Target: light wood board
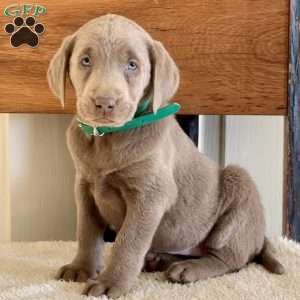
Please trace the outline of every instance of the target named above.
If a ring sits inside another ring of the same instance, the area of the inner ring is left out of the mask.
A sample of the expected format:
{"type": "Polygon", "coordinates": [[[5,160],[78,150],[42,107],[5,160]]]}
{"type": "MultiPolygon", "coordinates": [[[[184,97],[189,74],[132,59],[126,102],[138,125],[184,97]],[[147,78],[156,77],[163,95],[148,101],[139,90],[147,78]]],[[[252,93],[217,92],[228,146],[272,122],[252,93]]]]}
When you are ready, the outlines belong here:
{"type": "MultiPolygon", "coordinates": [[[[51,94],[46,81],[46,72],[49,61],[59,46],[63,37],[70,34],[90,19],[108,13],[114,13],[124,15],[136,21],[153,35],[153,37],[163,42],[179,66],[181,73],[181,85],[175,99],[183,105],[182,113],[197,114],[242,114],[285,115],[287,111],[288,31],[289,0],[268,1],[264,0],[202,0],[168,0],[162,1],[138,0],[94,0],[34,1],[30,3],[38,3],[47,7],[47,14],[37,19],[47,27],[38,48],[32,49],[26,46],[14,49],[10,46],[9,35],[0,29],[0,112],[22,112],[67,113],[74,112],[75,99],[72,90],[68,89],[66,105],[64,110],[51,94]]],[[[12,21],[11,17],[1,15],[0,20],[0,28],[12,21]]],[[[13,2],[5,0],[0,3],[1,11],[13,2]]]]}

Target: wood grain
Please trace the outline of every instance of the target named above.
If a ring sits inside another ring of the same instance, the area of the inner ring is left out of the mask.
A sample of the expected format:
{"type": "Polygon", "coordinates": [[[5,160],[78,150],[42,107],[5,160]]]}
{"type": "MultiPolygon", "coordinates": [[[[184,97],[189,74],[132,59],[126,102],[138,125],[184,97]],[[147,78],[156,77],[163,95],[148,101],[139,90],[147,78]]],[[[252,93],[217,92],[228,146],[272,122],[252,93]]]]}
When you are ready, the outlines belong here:
{"type": "MultiPolygon", "coordinates": [[[[268,1],[264,0],[202,0],[163,0],[121,0],[85,0],[43,1],[30,1],[48,7],[47,15],[40,17],[39,21],[46,25],[46,31],[37,50],[24,47],[16,49],[11,48],[7,34],[2,30],[0,34],[0,112],[32,112],[65,113],[74,112],[74,95],[69,87],[65,109],[61,108],[59,103],[50,93],[46,80],[46,71],[50,59],[60,44],[63,37],[73,32],[80,26],[92,18],[108,13],[122,14],[136,21],[152,34],[154,38],[161,40],[179,65],[181,72],[181,87],[175,99],[183,105],[182,112],[186,114],[264,114],[285,115],[287,110],[288,32],[289,0],[268,1]]],[[[12,20],[8,17],[1,16],[0,28],[12,20]]],[[[5,0],[0,3],[1,11],[12,2],[5,0]]]]}

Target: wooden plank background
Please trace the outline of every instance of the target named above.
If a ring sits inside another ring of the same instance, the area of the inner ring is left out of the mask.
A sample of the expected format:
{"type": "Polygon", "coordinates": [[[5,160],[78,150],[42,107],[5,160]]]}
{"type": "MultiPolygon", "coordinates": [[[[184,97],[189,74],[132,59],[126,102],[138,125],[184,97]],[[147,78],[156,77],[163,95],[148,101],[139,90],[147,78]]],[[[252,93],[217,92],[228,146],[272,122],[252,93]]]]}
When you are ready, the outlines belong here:
{"type": "MultiPolygon", "coordinates": [[[[136,21],[152,34],[154,38],[161,40],[179,65],[182,81],[176,100],[183,105],[183,114],[256,114],[285,115],[287,111],[288,35],[289,0],[270,1],[266,0],[205,0],[201,1],[197,0],[134,0],[93,0],[33,1],[29,2],[46,6],[48,11],[46,16],[41,16],[38,20],[46,26],[46,30],[37,49],[31,49],[26,46],[16,49],[11,48],[8,35],[1,29],[0,34],[0,112],[32,112],[65,113],[74,112],[74,93],[68,88],[66,106],[64,110],[51,94],[46,81],[46,72],[49,61],[59,46],[63,37],[73,32],[80,26],[92,18],[108,13],[122,14],[136,21]]],[[[5,17],[2,12],[0,20],[0,28],[13,20],[9,17],[5,17]]],[[[1,11],[13,1],[3,0],[0,4],[1,11]]]]}

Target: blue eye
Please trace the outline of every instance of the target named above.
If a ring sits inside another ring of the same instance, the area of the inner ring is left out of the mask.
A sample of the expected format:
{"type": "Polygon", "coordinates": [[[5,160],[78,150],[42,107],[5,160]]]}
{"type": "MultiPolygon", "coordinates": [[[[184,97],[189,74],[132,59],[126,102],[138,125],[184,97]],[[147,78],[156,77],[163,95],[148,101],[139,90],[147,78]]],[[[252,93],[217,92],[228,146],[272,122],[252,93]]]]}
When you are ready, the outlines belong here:
{"type": "Polygon", "coordinates": [[[91,66],[91,60],[89,56],[86,56],[81,59],[81,63],[84,67],[88,67],[91,66]]]}
{"type": "Polygon", "coordinates": [[[129,63],[127,65],[127,69],[130,71],[134,71],[138,68],[137,64],[133,61],[129,61],[129,63]]]}

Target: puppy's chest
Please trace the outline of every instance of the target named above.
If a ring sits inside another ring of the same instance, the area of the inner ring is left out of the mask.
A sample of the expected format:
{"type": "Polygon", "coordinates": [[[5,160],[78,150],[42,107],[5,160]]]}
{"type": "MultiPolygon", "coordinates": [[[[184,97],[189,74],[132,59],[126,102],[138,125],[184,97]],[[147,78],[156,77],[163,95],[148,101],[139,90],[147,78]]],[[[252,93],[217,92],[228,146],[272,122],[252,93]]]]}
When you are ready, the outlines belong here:
{"type": "Polygon", "coordinates": [[[77,140],[75,146],[71,148],[71,152],[75,166],[82,176],[88,180],[86,181],[92,182],[97,177],[103,177],[117,169],[111,155],[107,153],[109,152],[105,147],[99,149],[99,146],[91,143],[90,144],[84,143],[80,143],[81,141],[77,140]]]}
{"type": "Polygon", "coordinates": [[[107,224],[111,225],[114,229],[119,230],[121,227],[125,217],[126,211],[126,203],[124,193],[124,184],[119,182],[115,177],[114,175],[111,174],[100,177],[99,176],[94,178],[94,184],[90,186],[92,186],[92,193],[94,197],[96,205],[98,209],[100,214],[107,224]]]}

